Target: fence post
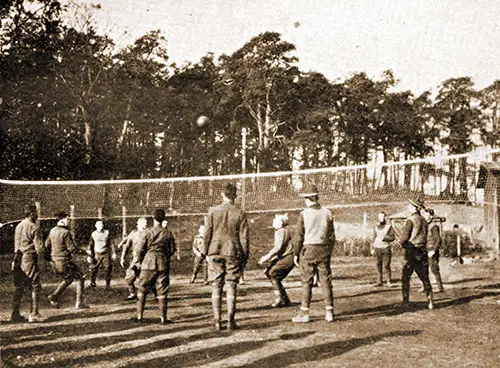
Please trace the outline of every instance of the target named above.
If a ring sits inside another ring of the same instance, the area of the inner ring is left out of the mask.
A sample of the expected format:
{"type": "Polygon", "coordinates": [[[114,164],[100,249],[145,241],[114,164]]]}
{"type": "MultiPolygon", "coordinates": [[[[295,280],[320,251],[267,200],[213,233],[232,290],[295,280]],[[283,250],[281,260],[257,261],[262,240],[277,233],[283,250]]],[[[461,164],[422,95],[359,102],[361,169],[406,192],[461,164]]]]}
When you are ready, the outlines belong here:
{"type": "Polygon", "coordinates": [[[75,243],[75,207],[74,205],[70,205],[70,232],[73,240],[75,243]]]}
{"type": "Polygon", "coordinates": [[[367,230],[367,213],[368,212],[364,211],[363,216],[363,237],[362,252],[364,252],[364,250],[367,240],[367,234],[366,236],[367,230]]]}
{"type": "Polygon", "coordinates": [[[456,242],[457,246],[457,256],[460,257],[461,257],[461,236],[460,232],[457,232],[456,238],[457,244],[456,242]]]}
{"type": "Polygon", "coordinates": [[[103,214],[102,209],[100,206],[98,209],[98,219],[101,220],[102,220],[103,214]]]}
{"type": "Polygon", "coordinates": [[[126,218],[127,212],[126,206],[122,206],[122,238],[125,238],[127,234],[127,222],[126,218]]]}

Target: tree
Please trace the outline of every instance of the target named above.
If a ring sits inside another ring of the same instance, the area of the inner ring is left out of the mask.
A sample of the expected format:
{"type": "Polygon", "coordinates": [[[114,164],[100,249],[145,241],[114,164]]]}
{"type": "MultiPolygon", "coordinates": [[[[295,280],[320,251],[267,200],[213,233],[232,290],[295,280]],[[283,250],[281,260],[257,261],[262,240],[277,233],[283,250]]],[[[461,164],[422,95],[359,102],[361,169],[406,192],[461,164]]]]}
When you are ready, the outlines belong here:
{"type": "Polygon", "coordinates": [[[500,80],[496,80],[489,86],[480,91],[479,96],[481,103],[480,102],[481,114],[481,136],[484,142],[494,148],[500,146],[500,80]]]}

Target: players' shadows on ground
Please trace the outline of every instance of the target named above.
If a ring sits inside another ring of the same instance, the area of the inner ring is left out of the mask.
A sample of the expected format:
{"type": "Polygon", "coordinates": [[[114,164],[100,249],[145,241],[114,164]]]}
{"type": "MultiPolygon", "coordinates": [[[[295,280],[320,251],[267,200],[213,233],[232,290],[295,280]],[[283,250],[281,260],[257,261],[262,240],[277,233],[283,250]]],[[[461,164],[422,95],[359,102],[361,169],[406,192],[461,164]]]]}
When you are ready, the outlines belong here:
{"type": "MultiPolygon", "coordinates": [[[[239,355],[257,349],[264,347],[267,343],[278,340],[291,341],[305,338],[315,333],[311,331],[281,335],[277,337],[255,341],[247,341],[231,343],[205,349],[192,351],[163,358],[155,358],[153,365],[158,366],[182,367],[203,366],[223,360],[235,355],[239,355]]],[[[127,365],[127,367],[139,368],[144,366],[145,362],[143,362],[127,365]]],[[[280,361],[274,361],[273,367],[281,366],[280,361]]]]}
{"type": "Polygon", "coordinates": [[[310,362],[321,361],[335,357],[365,345],[370,345],[379,341],[387,338],[409,336],[413,336],[421,334],[422,330],[409,330],[405,331],[395,331],[367,337],[363,338],[356,338],[340,341],[335,341],[313,346],[290,351],[283,352],[260,359],[249,364],[240,366],[241,367],[284,367],[304,363],[311,365],[313,364],[310,362]]]}
{"type": "MultiPolygon", "coordinates": [[[[113,338],[93,339],[90,341],[82,341],[78,344],[64,344],[64,351],[75,351],[95,348],[99,346],[103,347],[121,342],[132,342],[135,340],[142,340],[156,336],[164,335],[164,338],[143,345],[130,348],[126,347],[118,351],[110,352],[95,352],[91,355],[87,355],[79,358],[71,358],[43,364],[39,363],[33,366],[44,368],[52,367],[56,365],[61,367],[79,365],[83,364],[87,365],[104,361],[110,361],[117,360],[124,357],[139,357],[151,352],[156,352],[166,349],[188,344],[199,341],[226,336],[231,333],[225,332],[206,331],[208,326],[204,325],[195,327],[205,331],[186,337],[177,337],[169,338],[170,334],[181,331],[183,329],[171,329],[163,331],[158,330],[145,332],[113,338]],[[79,344],[85,344],[81,348],[79,344]]],[[[177,354],[167,360],[174,359],[180,364],[197,365],[198,360],[207,359],[210,361],[213,359],[217,360],[234,353],[233,348],[243,352],[261,347],[267,341],[247,342],[225,345],[218,347],[182,354],[177,354]],[[217,358],[213,358],[214,354],[217,358]]],[[[9,350],[7,358],[16,356],[16,354],[26,354],[27,350],[31,354],[31,348],[24,350],[24,352],[9,350]]],[[[54,352],[54,346],[35,351],[36,354],[54,352]]],[[[161,359],[155,357],[153,366],[158,366],[161,359]]],[[[261,328],[258,323],[251,328],[261,328]]],[[[144,366],[144,362],[142,362],[136,366],[144,366]]],[[[302,332],[298,337],[304,336],[302,332]]],[[[179,366],[175,364],[172,366],[179,366]]]]}
{"type": "Polygon", "coordinates": [[[435,309],[439,309],[448,307],[452,306],[456,306],[468,303],[474,300],[490,297],[500,296],[500,291],[492,291],[490,292],[482,292],[478,294],[475,294],[468,296],[458,298],[442,301],[435,303],[434,307],[435,309]]]}
{"type": "Polygon", "coordinates": [[[380,289],[372,290],[365,292],[355,294],[351,294],[338,296],[334,294],[334,298],[337,299],[343,299],[357,297],[363,296],[390,292],[399,291],[399,289],[397,288],[388,288],[386,289],[380,289]]]}
{"type": "MultiPolygon", "coordinates": [[[[75,352],[126,342],[137,340],[145,340],[163,335],[166,337],[157,343],[139,347],[130,350],[137,352],[154,350],[149,348],[152,345],[175,346],[195,337],[195,341],[216,336],[206,331],[186,338],[168,338],[170,334],[182,332],[188,330],[206,330],[209,324],[185,325],[177,326],[173,324],[166,326],[161,326],[157,324],[157,320],[148,320],[141,324],[137,324],[131,321],[115,321],[107,328],[112,330],[113,323],[116,330],[124,333],[111,336],[97,336],[102,331],[100,322],[97,327],[93,324],[89,324],[78,329],[80,332],[73,335],[81,334],[82,338],[77,341],[47,341],[42,345],[14,348],[4,347],[3,352],[6,357],[20,355],[24,356],[29,355],[40,355],[54,352],[56,350],[60,352],[75,352]],[[146,329],[127,334],[127,330],[145,326],[146,329]],[[88,335],[96,335],[92,337],[88,335]],[[151,328],[147,329],[149,325],[151,328]]],[[[64,363],[59,366],[66,366],[64,363]]],[[[99,361],[99,358],[94,361],[99,361]]]]}
{"type": "Polygon", "coordinates": [[[457,280],[444,282],[445,285],[451,285],[464,283],[478,281],[484,280],[486,278],[482,278],[482,277],[480,278],[472,278],[457,280]]]}

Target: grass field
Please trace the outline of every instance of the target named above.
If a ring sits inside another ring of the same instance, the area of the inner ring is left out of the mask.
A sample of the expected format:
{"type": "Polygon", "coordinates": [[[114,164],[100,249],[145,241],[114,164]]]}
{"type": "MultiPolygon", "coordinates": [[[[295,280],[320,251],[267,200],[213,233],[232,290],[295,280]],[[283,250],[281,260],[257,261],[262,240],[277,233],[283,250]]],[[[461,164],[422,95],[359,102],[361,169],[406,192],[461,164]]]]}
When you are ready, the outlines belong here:
{"type": "MultiPolygon", "coordinates": [[[[175,323],[164,326],[157,323],[159,314],[156,303],[150,298],[145,315],[147,323],[138,325],[128,320],[134,316],[135,304],[122,301],[126,293],[125,284],[118,278],[123,271],[116,269],[112,290],[104,293],[102,280],[97,289],[86,292],[91,309],[76,312],[72,307],[74,300],[74,285],[62,296],[63,309],[50,309],[44,297],[41,312],[47,321],[37,324],[8,324],[12,293],[11,281],[5,272],[6,260],[2,262],[2,276],[0,284],[0,306],[2,363],[4,367],[295,367],[500,367],[500,271],[500,262],[483,262],[464,265],[452,264],[449,259],[442,259],[442,270],[446,293],[436,295],[437,302],[434,310],[426,310],[425,295],[416,292],[419,285],[415,277],[411,297],[414,308],[406,311],[400,307],[401,288],[374,288],[375,272],[372,258],[358,257],[338,257],[333,260],[336,321],[332,323],[325,322],[320,289],[314,289],[311,311],[312,323],[296,325],[290,319],[297,313],[300,296],[300,278],[296,268],[285,282],[294,306],[281,309],[271,309],[272,291],[260,270],[254,269],[246,272],[246,284],[239,287],[239,310],[237,317],[240,329],[231,333],[212,331],[210,287],[199,283],[189,284],[187,275],[173,272],[169,297],[169,317],[175,323]]],[[[44,296],[54,289],[56,281],[50,273],[44,273],[44,296]]],[[[393,262],[394,275],[399,278],[402,260],[396,257],[393,262]]],[[[29,307],[26,299],[23,304],[24,312],[29,307]]]]}

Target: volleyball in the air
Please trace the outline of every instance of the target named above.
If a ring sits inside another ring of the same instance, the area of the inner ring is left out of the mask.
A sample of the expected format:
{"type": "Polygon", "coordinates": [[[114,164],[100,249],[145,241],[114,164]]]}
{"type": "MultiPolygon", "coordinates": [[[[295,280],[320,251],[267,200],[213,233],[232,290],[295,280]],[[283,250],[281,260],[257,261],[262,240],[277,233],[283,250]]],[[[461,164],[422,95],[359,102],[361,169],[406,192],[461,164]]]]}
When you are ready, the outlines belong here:
{"type": "Polygon", "coordinates": [[[209,118],[206,116],[202,115],[200,116],[199,116],[196,122],[197,126],[201,128],[207,125],[209,121],[209,118]]]}

